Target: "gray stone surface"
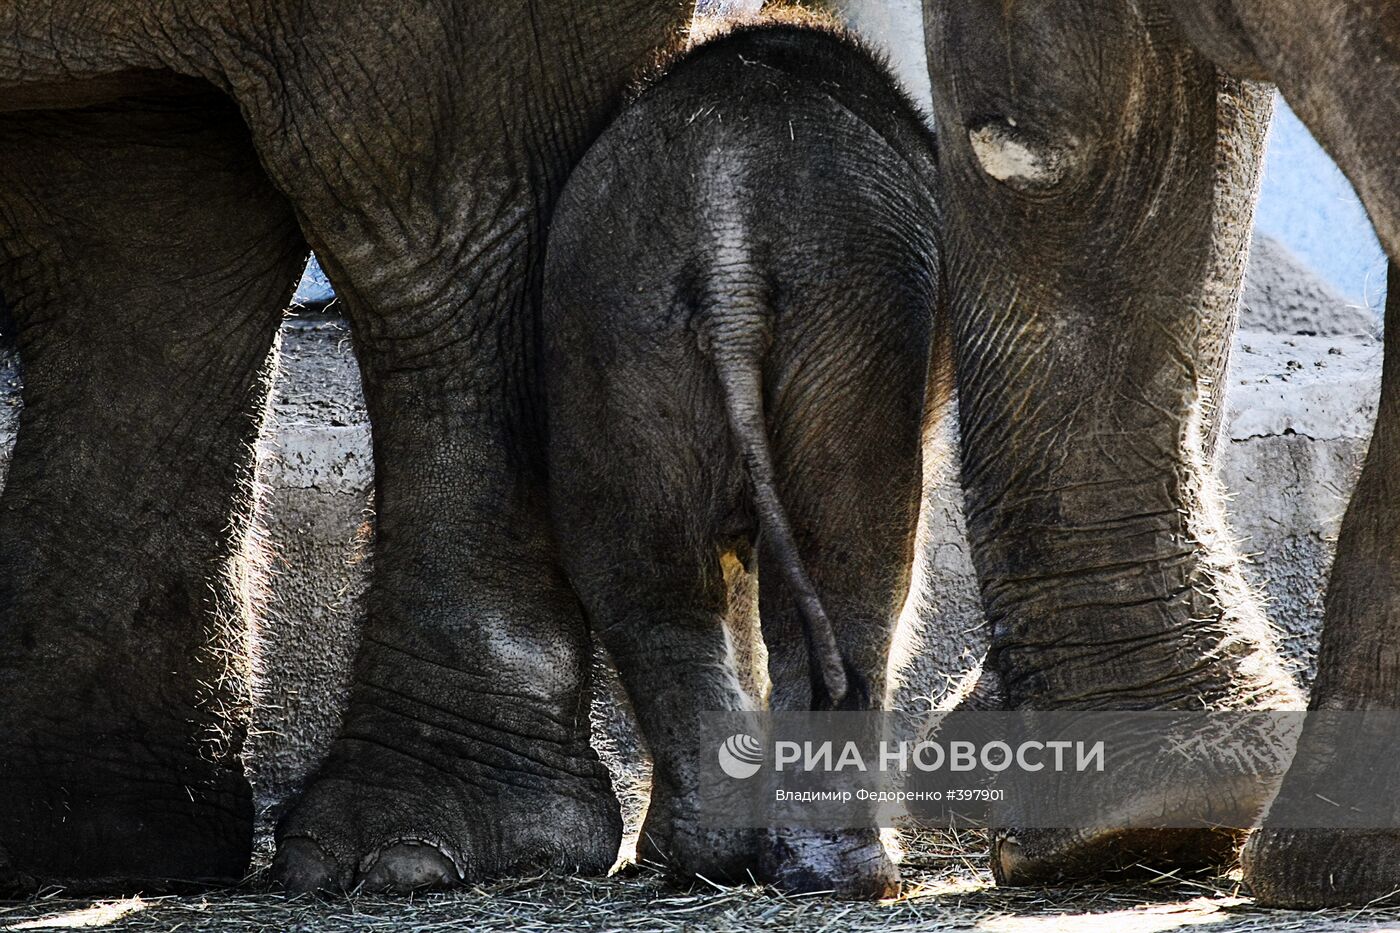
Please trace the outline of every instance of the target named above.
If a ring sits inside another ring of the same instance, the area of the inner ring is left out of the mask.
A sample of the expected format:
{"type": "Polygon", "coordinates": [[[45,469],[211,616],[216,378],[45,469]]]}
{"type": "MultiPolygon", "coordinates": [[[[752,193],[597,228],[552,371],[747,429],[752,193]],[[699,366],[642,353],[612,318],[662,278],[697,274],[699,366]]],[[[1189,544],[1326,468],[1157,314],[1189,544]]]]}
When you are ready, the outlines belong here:
{"type": "Polygon", "coordinates": [[[20,393],[21,383],[17,357],[14,352],[0,346],[0,489],[8,472],[10,454],[17,432],[22,405],[20,393]]]}
{"type": "Polygon", "coordinates": [[[1379,322],[1377,316],[1367,308],[1350,303],[1298,259],[1284,244],[1269,236],[1256,235],[1251,249],[1251,261],[1243,295],[1240,319],[1240,329],[1266,331],[1281,334],[1312,334],[1320,336],[1375,335],[1379,322]],[[1318,314],[1319,308],[1331,310],[1329,314],[1318,314]]]}
{"type": "Polygon", "coordinates": [[[1284,651],[1298,663],[1304,686],[1311,686],[1326,582],[1339,525],[1366,450],[1375,417],[1382,353],[1376,338],[1288,336],[1242,331],[1236,345],[1230,380],[1230,408],[1221,455],[1222,478],[1232,498],[1229,507],[1230,522],[1243,554],[1251,558],[1246,570],[1250,580],[1265,597],[1269,617],[1279,630],[1284,651]]]}

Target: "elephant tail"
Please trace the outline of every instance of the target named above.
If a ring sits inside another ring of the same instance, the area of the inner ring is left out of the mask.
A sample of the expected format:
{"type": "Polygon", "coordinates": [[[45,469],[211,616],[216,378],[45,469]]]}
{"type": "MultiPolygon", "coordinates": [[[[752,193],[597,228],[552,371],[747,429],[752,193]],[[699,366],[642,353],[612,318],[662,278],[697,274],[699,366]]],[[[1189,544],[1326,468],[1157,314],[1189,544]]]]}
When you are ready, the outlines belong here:
{"type": "Polygon", "coordinates": [[[729,303],[711,317],[712,332],[709,353],[721,386],[729,424],[746,465],[760,530],[796,601],[805,629],[814,680],[825,692],[828,708],[837,708],[848,692],[848,681],[844,659],[837,644],[834,629],[802,561],[789,518],[777,491],[773,455],[764,412],[763,389],[763,341],[758,337],[767,330],[767,312],[762,301],[741,299],[729,303]]]}

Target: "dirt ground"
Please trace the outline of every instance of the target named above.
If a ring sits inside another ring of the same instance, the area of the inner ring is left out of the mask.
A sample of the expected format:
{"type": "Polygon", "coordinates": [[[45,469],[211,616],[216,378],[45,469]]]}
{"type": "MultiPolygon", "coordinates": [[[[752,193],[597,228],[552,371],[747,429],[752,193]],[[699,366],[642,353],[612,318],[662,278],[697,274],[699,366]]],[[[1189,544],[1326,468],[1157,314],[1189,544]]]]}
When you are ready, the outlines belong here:
{"type": "Polygon", "coordinates": [[[1099,933],[1146,933],[1182,929],[1227,933],[1250,931],[1400,931],[1400,906],[1344,911],[1302,912],[1260,910],[1240,892],[1235,876],[1188,880],[1165,875],[1146,882],[1061,890],[996,888],[984,868],[984,840],[977,834],[920,833],[906,840],[906,893],[897,899],[870,904],[845,903],[821,896],[788,898],[758,887],[679,889],[652,868],[628,867],[606,879],[543,877],[492,884],[457,893],[398,899],[354,895],[332,899],[288,898],[266,892],[258,875],[240,889],[181,897],[137,897],[107,900],[74,899],[57,892],[26,902],[0,902],[0,931],[87,929],[149,933],[159,931],[252,933],[266,931],[409,933],[454,930],[506,931],[587,930],[612,931],[766,930],[819,931],[984,931],[988,933],[1039,933],[1061,929],[1099,933]]]}

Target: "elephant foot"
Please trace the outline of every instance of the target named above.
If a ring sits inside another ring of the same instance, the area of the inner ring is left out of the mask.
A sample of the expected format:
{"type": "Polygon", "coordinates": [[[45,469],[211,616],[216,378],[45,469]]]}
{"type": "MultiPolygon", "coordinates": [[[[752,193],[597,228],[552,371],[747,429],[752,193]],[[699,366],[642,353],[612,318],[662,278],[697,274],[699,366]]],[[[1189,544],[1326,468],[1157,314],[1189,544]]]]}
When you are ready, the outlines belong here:
{"type": "Polygon", "coordinates": [[[758,847],[760,830],[748,828],[706,827],[696,817],[697,807],[683,795],[674,794],[655,784],[637,844],[637,861],[660,867],[677,878],[703,878],[716,883],[745,884],[758,880],[758,847]]]}
{"type": "Polygon", "coordinates": [[[897,896],[900,888],[899,870],[887,852],[877,829],[831,830],[788,829],[769,832],[762,856],[765,879],[786,894],[805,894],[827,891],[840,899],[871,900],[897,896]]]}
{"type": "Polygon", "coordinates": [[[696,818],[697,808],[683,795],[675,795],[658,786],[654,790],[637,846],[639,861],[659,866],[678,879],[700,878],[722,884],[768,883],[787,894],[831,893],[843,899],[868,900],[897,895],[900,883],[899,873],[884,846],[877,829],[837,830],[784,829],[774,830],[706,826],[696,818]]]}
{"type": "Polygon", "coordinates": [[[43,886],[60,885],[74,893],[168,892],[236,883],[246,875],[252,852],[253,810],[250,788],[243,774],[195,757],[177,764],[157,756],[153,746],[115,749],[93,741],[79,748],[84,757],[47,758],[37,767],[32,756],[17,754],[0,764],[0,890],[21,895],[43,886]]]}
{"type": "Polygon", "coordinates": [[[1043,886],[1108,877],[1153,876],[1172,869],[1189,873],[1220,868],[1230,863],[1242,834],[1234,829],[1180,829],[1020,830],[995,832],[991,847],[992,871],[997,884],[1013,886],[1043,886]]]}
{"type": "MultiPolygon", "coordinates": [[[[457,886],[464,880],[452,858],[435,845],[416,842],[401,842],[369,854],[364,861],[365,869],[359,875],[358,884],[368,891],[378,893],[402,893],[425,890],[444,890],[457,886]]],[[[346,887],[339,862],[310,838],[294,837],[286,841],[279,849],[274,865],[274,873],[288,891],[296,893],[334,890],[346,887]]]]}
{"type": "Polygon", "coordinates": [[[1150,756],[1130,768],[1125,760],[1115,759],[1101,781],[1044,790],[1037,804],[1046,813],[1059,813],[1072,822],[1061,828],[1017,827],[1014,802],[1001,812],[991,843],[991,865],[996,882],[1006,885],[1049,885],[1102,878],[1149,877],[1169,872],[1192,873],[1224,868],[1233,862],[1238,846],[1276,792],[1285,756],[1291,752],[1290,731],[1275,729],[1269,718],[1206,720],[1191,717],[1180,724],[1182,730],[1163,733],[1137,750],[1150,756]]]}
{"type": "Polygon", "coordinates": [[[278,828],[278,849],[272,869],[274,881],[289,893],[338,892],[359,888],[389,894],[448,889],[499,877],[542,870],[602,875],[614,865],[622,838],[621,814],[606,771],[590,750],[579,754],[566,769],[533,775],[511,770],[493,773],[461,761],[430,767],[423,759],[378,746],[348,756],[341,747],[278,828]]]}
{"type": "Polygon", "coordinates": [[[1390,710],[1365,711],[1361,701],[1334,693],[1321,697],[1324,708],[1311,711],[1283,785],[1240,855],[1245,881],[1261,906],[1293,908],[1400,906],[1400,814],[1395,791],[1400,779],[1394,754],[1397,714],[1390,710]],[[1351,826],[1330,824],[1334,818],[1350,822],[1351,826]]]}
{"type": "Polygon", "coordinates": [[[1260,906],[1303,909],[1348,906],[1393,906],[1400,902],[1400,831],[1347,829],[1272,829],[1264,827],[1252,833],[1241,855],[1244,879],[1260,906]]]}

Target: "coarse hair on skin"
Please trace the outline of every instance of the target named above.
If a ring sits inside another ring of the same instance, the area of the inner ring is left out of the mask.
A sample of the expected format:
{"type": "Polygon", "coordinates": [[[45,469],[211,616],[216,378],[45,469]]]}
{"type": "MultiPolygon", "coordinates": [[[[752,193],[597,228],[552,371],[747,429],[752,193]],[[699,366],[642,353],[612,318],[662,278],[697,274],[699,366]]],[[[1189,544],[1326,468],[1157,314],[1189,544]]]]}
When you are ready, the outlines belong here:
{"type": "Polygon", "coordinates": [[[208,581],[208,603],[215,619],[210,639],[200,648],[197,666],[207,673],[201,676],[198,705],[211,716],[202,739],[207,753],[216,760],[234,760],[242,756],[251,733],[254,708],[266,704],[261,648],[273,613],[270,584],[274,555],[265,521],[269,486],[259,478],[258,461],[266,457],[266,442],[272,423],[272,387],[280,377],[281,332],[257,376],[261,398],[260,433],[249,445],[246,468],[240,476],[233,514],[224,532],[222,561],[215,578],[208,581]]]}
{"type": "Polygon", "coordinates": [[[939,147],[930,115],[899,82],[887,56],[850,31],[837,17],[783,1],[766,7],[759,13],[695,16],[689,33],[670,48],[659,51],[651,67],[644,71],[627,99],[630,106],[657,88],[667,76],[709,55],[735,54],[746,63],[760,64],[817,84],[838,103],[862,114],[866,123],[908,159],[925,163],[920,173],[932,181],[937,175],[934,155],[939,147]]]}
{"type": "Polygon", "coordinates": [[[871,61],[877,70],[887,76],[890,83],[906,105],[923,116],[923,110],[895,80],[887,55],[869,45],[851,30],[834,14],[808,8],[789,0],[765,3],[762,10],[755,12],[736,12],[721,14],[696,14],[688,29],[674,44],[659,51],[650,66],[644,70],[629,96],[629,102],[640,96],[671,72],[707,48],[725,40],[778,28],[811,33],[827,37],[855,50],[871,61]]]}

